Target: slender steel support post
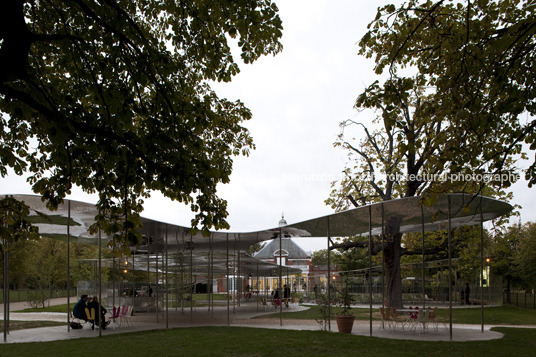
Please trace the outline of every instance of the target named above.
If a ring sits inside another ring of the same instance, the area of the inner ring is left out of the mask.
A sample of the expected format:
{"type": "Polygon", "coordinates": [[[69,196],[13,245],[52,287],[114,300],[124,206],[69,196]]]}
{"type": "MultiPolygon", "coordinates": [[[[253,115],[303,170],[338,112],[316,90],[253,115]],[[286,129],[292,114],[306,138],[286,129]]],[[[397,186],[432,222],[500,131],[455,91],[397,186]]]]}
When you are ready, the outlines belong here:
{"type": "Polygon", "coordinates": [[[369,318],[370,322],[369,323],[369,327],[370,331],[369,332],[370,336],[372,336],[372,330],[373,332],[372,323],[372,301],[373,297],[372,290],[372,260],[371,256],[372,250],[372,207],[369,203],[369,245],[368,249],[369,253],[369,318]]]}
{"type": "Polygon", "coordinates": [[[425,291],[425,230],[424,209],[422,203],[420,206],[421,210],[421,217],[422,239],[422,302],[423,310],[426,306],[425,291]]]}
{"type": "MultiPolygon", "coordinates": [[[[159,270],[158,272],[159,266],[159,240],[158,223],[156,223],[155,226],[155,230],[156,250],[155,276],[156,284],[155,301],[156,323],[159,324],[159,296],[159,270]]],[[[149,297],[150,301],[152,298],[150,295],[149,297]]]]}
{"type": "Polygon", "coordinates": [[[482,200],[482,196],[480,196],[480,247],[481,265],[480,274],[481,296],[480,301],[481,299],[481,332],[484,333],[484,311],[483,300],[484,290],[483,281],[484,259],[484,248],[483,250],[484,242],[484,236],[483,219],[482,204],[483,204],[482,200]]]}
{"type": "Polygon", "coordinates": [[[283,294],[282,287],[282,229],[283,228],[279,227],[279,279],[278,288],[280,300],[281,302],[279,307],[280,319],[280,326],[282,326],[282,303],[283,299],[282,298],[283,294]]]}
{"type": "MultiPolygon", "coordinates": [[[[134,250],[134,254],[132,254],[132,273],[135,272],[135,256],[137,252],[137,248],[135,245],[134,250]]],[[[131,285],[133,289],[132,294],[132,298],[133,314],[135,311],[135,296],[134,287],[131,285]]]]}
{"type": "Polygon", "coordinates": [[[226,286],[227,294],[227,325],[230,325],[230,314],[229,295],[229,234],[227,234],[226,237],[226,272],[227,282],[226,286]]]}
{"type": "MultiPolygon", "coordinates": [[[[4,328],[3,330],[4,342],[7,342],[7,336],[9,325],[9,317],[8,313],[9,309],[9,281],[7,272],[9,268],[7,260],[8,250],[8,240],[7,236],[3,237],[4,241],[4,263],[3,280],[3,284],[4,318],[4,328]]],[[[5,225],[7,228],[7,223],[5,225]]]]}
{"type": "Polygon", "coordinates": [[[189,287],[190,293],[190,322],[193,323],[193,291],[194,287],[193,280],[193,236],[191,232],[190,234],[190,278],[189,276],[190,284],[190,289],[189,287]]]}
{"type": "Polygon", "coordinates": [[[182,240],[181,261],[181,265],[180,269],[181,273],[180,275],[181,287],[181,313],[184,314],[184,300],[185,290],[184,290],[186,285],[185,281],[186,279],[185,268],[184,264],[186,244],[184,236],[186,232],[182,232],[184,233],[181,236],[182,240]]]}
{"type": "Polygon", "coordinates": [[[328,264],[327,284],[327,289],[328,311],[328,331],[331,331],[331,264],[330,255],[331,257],[330,250],[330,238],[331,240],[330,231],[330,224],[329,215],[327,218],[327,252],[328,264]]]}
{"type": "MultiPolygon", "coordinates": [[[[384,239],[385,235],[384,226],[384,218],[385,214],[384,209],[384,205],[382,201],[381,206],[381,213],[382,217],[381,216],[382,223],[381,230],[382,258],[382,307],[386,307],[384,306],[385,296],[385,260],[384,239]]],[[[383,326],[383,319],[382,321],[382,328],[383,326]]]]}
{"type": "MultiPolygon", "coordinates": [[[[240,255],[240,234],[238,234],[238,248],[236,248],[237,260],[237,291],[238,299],[236,299],[236,303],[240,308],[241,304],[241,296],[243,292],[243,288],[241,272],[240,255]]],[[[236,246],[236,239],[235,241],[235,248],[236,246]]]]}
{"type": "MultiPolygon", "coordinates": [[[[214,252],[211,245],[211,285],[212,295],[211,293],[212,302],[211,317],[214,318],[214,290],[213,292],[214,286],[213,288],[214,280],[214,252]]],[[[211,243],[213,241],[213,237],[212,236],[212,240],[211,243]]]]}
{"type": "MultiPolygon", "coordinates": [[[[259,278],[259,260],[256,260],[256,266],[257,290],[257,312],[259,309],[260,289],[259,278]]],[[[258,243],[258,239],[259,233],[257,233],[257,241],[258,243]]],[[[252,283],[251,285],[253,285],[252,283]]]]}
{"type": "MultiPolygon", "coordinates": [[[[384,258],[385,253],[384,246],[384,216],[385,214],[383,201],[381,204],[381,234],[382,266],[381,282],[382,288],[382,300],[381,305],[384,309],[385,307],[385,256],[384,258]]],[[[385,328],[385,323],[383,319],[382,320],[382,328],[385,328]]]]}
{"type": "MultiPolygon", "coordinates": [[[[116,284],[116,259],[115,255],[116,253],[115,238],[113,241],[113,245],[112,266],[112,315],[113,317],[113,309],[115,308],[116,284]]],[[[115,324],[111,326],[114,330],[114,326],[115,324]]]]}
{"type": "Polygon", "coordinates": [[[236,312],[236,297],[238,289],[237,276],[237,260],[236,239],[236,234],[234,235],[233,254],[233,275],[234,277],[232,286],[234,289],[235,295],[234,293],[233,300],[233,314],[237,313],[236,312]]]}
{"type": "Polygon", "coordinates": [[[70,315],[71,311],[70,302],[70,231],[71,209],[71,204],[70,200],[67,201],[68,209],[67,234],[67,331],[70,332],[70,315]]]}
{"type": "MultiPolygon", "coordinates": [[[[104,324],[102,317],[102,269],[101,271],[102,265],[102,236],[100,227],[99,226],[98,237],[98,246],[99,244],[98,251],[98,289],[99,301],[98,310],[99,318],[99,322],[101,326],[104,324]]],[[[99,328],[99,337],[103,336],[102,335],[102,328],[99,328]]]]}
{"type": "Polygon", "coordinates": [[[452,277],[451,254],[451,199],[450,195],[447,195],[448,201],[448,267],[449,271],[448,278],[449,310],[449,339],[452,341],[453,328],[452,323],[452,277]]]}
{"type": "Polygon", "coordinates": [[[168,247],[167,243],[168,239],[168,226],[169,225],[165,224],[165,239],[164,243],[165,259],[165,273],[164,271],[165,280],[164,285],[165,309],[166,329],[170,328],[169,327],[169,311],[168,290],[168,247]]]}
{"type": "Polygon", "coordinates": [[[212,244],[211,242],[212,232],[209,236],[209,250],[207,256],[207,285],[208,311],[210,311],[211,307],[211,296],[210,292],[211,280],[211,268],[210,259],[212,248],[212,244]]]}

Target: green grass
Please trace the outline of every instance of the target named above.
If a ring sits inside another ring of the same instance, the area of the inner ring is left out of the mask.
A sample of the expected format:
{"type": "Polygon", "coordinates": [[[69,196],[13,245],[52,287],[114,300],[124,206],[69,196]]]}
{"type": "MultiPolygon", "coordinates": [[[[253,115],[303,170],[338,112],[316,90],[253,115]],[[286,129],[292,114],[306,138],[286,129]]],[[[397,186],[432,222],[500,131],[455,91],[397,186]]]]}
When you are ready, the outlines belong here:
{"type": "MultiPolygon", "coordinates": [[[[61,305],[56,305],[48,307],[42,308],[28,308],[15,312],[54,312],[67,313],[67,304],[63,304],[61,305]]],[[[72,304],[71,302],[71,311],[76,303],[77,302],[73,302],[72,304]]]]}
{"type": "MultiPolygon", "coordinates": [[[[19,321],[9,320],[9,330],[12,331],[23,329],[28,329],[41,327],[56,326],[66,325],[66,322],[44,321],[19,321]]],[[[4,329],[3,320],[0,326],[0,332],[3,333],[4,329]]]]}
{"type": "MultiPolygon", "coordinates": [[[[499,306],[497,307],[485,307],[484,312],[485,324],[500,325],[536,325],[536,310],[524,309],[508,306],[499,306]]],[[[480,324],[480,308],[459,308],[453,310],[453,322],[467,324],[480,324]]],[[[312,306],[307,310],[294,312],[283,310],[283,319],[303,319],[314,320],[319,317],[319,310],[318,306],[312,306]]],[[[40,308],[28,308],[17,312],[67,312],[67,304],[51,306],[44,309],[40,308]]],[[[353,308],[349,311],[359,320],[369,320],[369,310],[365,308],[353,308]]],[[[444,309],[440,309],[438,313],[439,317],[448,320],[448,310],[444,309]]],[[[373,320],[380,320],[380,315],[378,309],[373,309],[373,320]]],[[[259,316],[258,318],[279,318],[279,313],[259,316]]],[[[333,317],[340,311],[340,307],[332,307],[332,314],[333,317]]],[[[189,308],[189,302],[184,301],[184,306],[189,308]]],[[[71,303],[71,311],[74,306],[75,302],[71,303]]],[[[201,306],[198,302],[195,306],[201,306]]]]}
{"type": "MultiPolygon", "coordinates": [[[[484,307],[484,320],[485,324],[516,325],[536,325],[536,310],[525,309],[504,305],[505,306],[489,307],[484,307]]],[[[480,324],[481,320],[481,308],[462,308],[460,309],[453,309],[453,323],[476,324],[480,324]]],[[[448,319],[448,310],[443,310],[438,314],[445,319],[448,319]]]]}
{"type": "MultiPolygon", "coordinates": [[[[536,310],[523,309],[509,306],[500,306],[496,307],[484,307],[484,320],[485,324],[502,325],[536,325],[536,310]]],[[[480,308],[458,308],[453,310],[453,323],[474,324],[481,324],[481,312],[480,308]]],[[[314,320],[320,316],[319,306],[311,306],[311,308],[304,311],[290,312],[283,310],[283,319],[307,319],[314,320]]],[[[353,308],[349,311],[359,320],[369,320],[369,309],[365,308],[353,308]]],[[[448,309],[440,309],[437,316],[448,321],[448,309]]],[[[380,320],[381,318],[378,309],[373,309],[373,320],[380,320]]],[[[279,313],[261,316],[263,318],[279,318],[279,313]]],[[[341,308],[337,307],[332,307],[332,314],[333,318],[341,308]]]]}
{"type": "MultiPolygon", "coordinates": [[[[10,296],[9,302],[26,302],[32,294],[34,294],[36,290],[31,290],[27,289],[23,290],[10,290],[9,294],[10,296]]],[[[60,290],[54,290],[51,294],[46,290],[45,296],[49,298],[67,297],[67,289],[62,289],[60,290]]],[[[3,303],[3,290],[0,294],[0,303],[3,303]]],[[[72,289],[71,292],[72,294],[72,289]]]]}
{"type": "Polygon", "coordinates": [[[253,329],[234,327],[220,327],[200,327],[166,330],[149,331],[70,340],[34,343],[22,343],[2,345],[1,352],[2,356],[48,356],[90,354],[94,356],[122,355],[171,356],[265,356],[348,356],[352,355],[373,356],[503,356],[533,356],[536,349],[536,329],[496,328],[506,336],[499,340],[463,342],[431,342],[384,339],[317,331],[296,331],[265,329],[253,329]]]}

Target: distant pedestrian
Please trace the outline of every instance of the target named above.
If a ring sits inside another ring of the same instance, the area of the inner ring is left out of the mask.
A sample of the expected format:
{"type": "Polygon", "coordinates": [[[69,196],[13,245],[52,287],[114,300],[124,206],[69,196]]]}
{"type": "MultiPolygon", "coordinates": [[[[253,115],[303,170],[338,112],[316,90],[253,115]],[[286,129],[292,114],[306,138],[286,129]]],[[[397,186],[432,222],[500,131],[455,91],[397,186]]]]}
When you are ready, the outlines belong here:
{"type": "Polygon", "coordinates": [[[465,303],[467,305],[469,305],[470,288],[468,283],[466,282],[464,293],[465,303]]]}

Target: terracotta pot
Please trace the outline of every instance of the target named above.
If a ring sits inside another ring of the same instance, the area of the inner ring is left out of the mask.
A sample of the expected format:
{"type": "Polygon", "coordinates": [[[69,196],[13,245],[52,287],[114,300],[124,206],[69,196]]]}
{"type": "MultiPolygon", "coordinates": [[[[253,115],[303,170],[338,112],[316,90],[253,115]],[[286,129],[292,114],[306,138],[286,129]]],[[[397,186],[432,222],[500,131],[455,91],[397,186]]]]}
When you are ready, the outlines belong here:
{"type": "Polygon", "coordinates": [[[350,334],[352,330],[355,317],[354,315],[336,315],[336,320],[339,332],[344,333],[350,334]]]}

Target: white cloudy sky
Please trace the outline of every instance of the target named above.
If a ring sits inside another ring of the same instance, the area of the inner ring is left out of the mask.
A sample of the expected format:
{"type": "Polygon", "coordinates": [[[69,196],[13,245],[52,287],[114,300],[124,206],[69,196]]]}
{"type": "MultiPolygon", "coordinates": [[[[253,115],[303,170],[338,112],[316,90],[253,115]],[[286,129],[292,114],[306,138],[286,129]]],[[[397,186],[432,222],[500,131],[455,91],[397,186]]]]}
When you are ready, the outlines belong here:
{"type": "MultiPolygon", "coordinates": [[[[333,211],[323,203],[330,193],[330,182],[338,178],[345,164],[345,154],[332,146],[339,132],[339,124],[343,119],[353,118],[363,122],[372,120],[364,113],[357,113],[353,108],[353,103],[360,92],[375,79],[372,69],[373,62],[357,55],[358,41],[365,33],[367,24],[375,17],[377,7],[390,1],[322,0],[276,0],[284,26],[283,39],[284,50],[280,54],[263,58],[251,65],[241,67],[241,72],[231,83],[215,86],[219,94],[232,100],[240,99],[253,111],[253,119],[246,123],[254,139],[256,150],[248,157],[236,158],[230,184],[221,186],[220,195],[228,201],[229,222],[233,231],[250,231],[275,227],[284,211],[286,220],[290,223],[328,214],[333,211]]],[[[146,203],[144,216],[166,222],[188,226],[192,215],[188,209],[155,193],[146,203]]],[[[522,221],[534,220],[536,211],[536,190],[528,189],[524,181],[514,185],[515,203],[522,205],[522,221]]],[[[23,178],[11,175],[0,180],[0,193],[31,193],[31,188],[23,178]]],[[[74,189],[71,198],[94,203],[96,198],[74,189]]],[[[326,248],[324,240],[309,243],[299,240],[306,250],[326,248]]]]}

